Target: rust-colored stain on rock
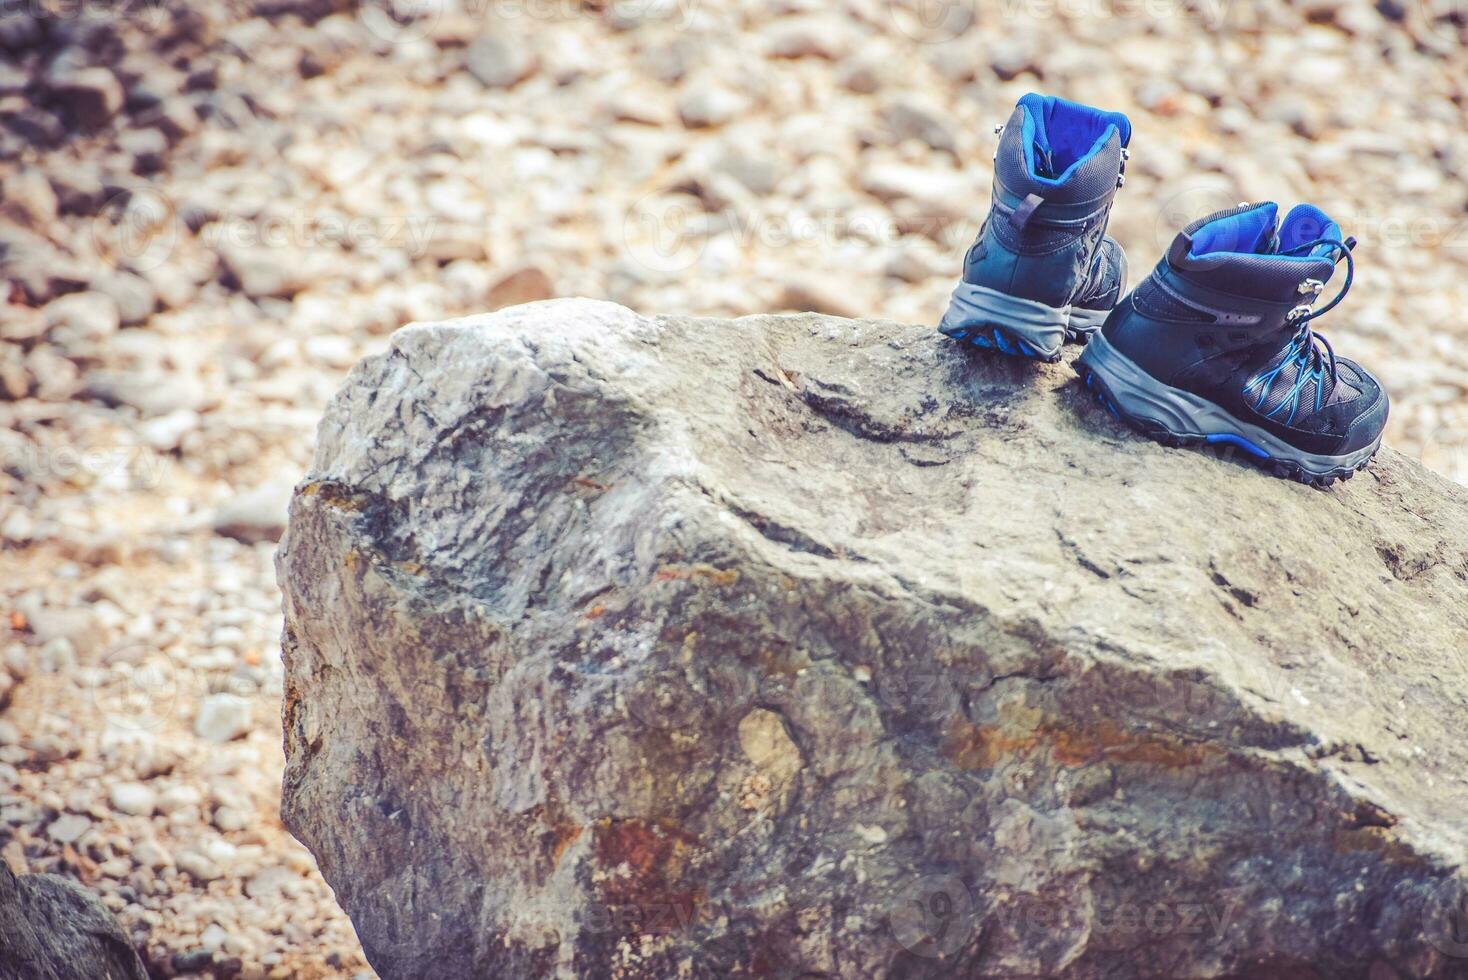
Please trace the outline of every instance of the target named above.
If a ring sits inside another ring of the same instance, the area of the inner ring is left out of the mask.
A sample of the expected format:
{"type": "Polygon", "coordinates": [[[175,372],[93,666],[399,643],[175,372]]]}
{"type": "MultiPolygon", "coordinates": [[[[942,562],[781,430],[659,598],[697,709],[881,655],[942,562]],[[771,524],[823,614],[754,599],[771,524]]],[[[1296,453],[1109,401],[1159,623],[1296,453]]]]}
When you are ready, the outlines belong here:
{"type": "Polygon", "coordinates": [[[554,866],[558,866],[565,853],[582,835],[585,827],[572,823],[562,823],[555,825],[552,829],[553,840],[552,861],[554,866]]]}
{"type": "Polygon", "coordinates": [[[333,480],[315,480],[305,484],[296,491],[297,497],[318,497],[325,504],[336,509],[354,512],[363,511],[367,505],[369,499],[365,493],[333,480]]]}
{"type": "Polygon", "coordinates": [[[706,564],[699,563],[691,566],[666,565],[658,569],[654,576],[654,581],[674,581],[678,580],[701,581],[718,586],[731,586],[737,583],[740,572],[736,569],[723,570],[706,564]]]}
{"type": "Polygon", "coordinates": [[[1047,749],[1056,765],[1080,766],[1106,762],[1128,762],[1168,769],[1181,769],[1205,764],[1223,758],[1223,751],[1206,744],[1195,744],[1157,733],[1128,731],[1112,722],[1103,722],[1091,729],[1076,729],[1048,723],[1031,730],[1012,731],[1003,725],[979,725],[966,721],[955,725],[944,739],[943,750],[946,757],[961,769],[990,769],[1003,760],[1039,749],[1047,749]]]}
{"type": "MultiPolygon", "coordinates": [[[[695,837],[671,825],[636,819],[603,818],[593,826],[592,851],[605,879],[602,883],[603,898],[610,905],[636,908],[648,913],[677,914],[687,922],[703,901],[702,890],[688,887],[685,880],[688,861],[697,845],[695,837]]],[[[626,917],[625,921],[634,925],[645,920],[641,917],[626,917]]]]}

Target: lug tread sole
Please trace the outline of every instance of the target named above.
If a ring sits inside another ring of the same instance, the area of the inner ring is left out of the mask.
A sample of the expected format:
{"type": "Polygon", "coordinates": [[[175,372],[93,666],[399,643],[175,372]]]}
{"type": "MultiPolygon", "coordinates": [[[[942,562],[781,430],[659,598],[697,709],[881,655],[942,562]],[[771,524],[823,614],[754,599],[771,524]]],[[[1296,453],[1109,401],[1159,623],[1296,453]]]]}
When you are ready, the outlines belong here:
{"type": "MultiPolygon", "coordinates": [[[[1115,397],[1108,389],[1103,378],[1084,363],[1078,361],[1075,366],[1084,383],[1099,403],[1116,418],[1141,434],[1164,445],[1175,448],[1205,447],[1211,445],[1204,437],[1177,434],[1153,420],[1130,415],[1119,409],[1115,397]]],[[[1248,452],[1240,452],[1240,456],[1272,475],[1324,489],[1349,479],[1366,468],[1375,456],[1375,451],[1353,466],[1344,467],[1322,474],[1310,473],[1298,464],[1290,461],[1272,458],[1259,458],[1248,452]]]]}
{"type": "Polygon", "coordinates": [[[1062,356],[1060,350],[1047,355],[1001,325],[984,324],[954,328],[940,327],[941,332],[954,339],[985,350],[995,350],[1005,354],[1022,357],[1050,364],[1058,363],[1062,356]]]}

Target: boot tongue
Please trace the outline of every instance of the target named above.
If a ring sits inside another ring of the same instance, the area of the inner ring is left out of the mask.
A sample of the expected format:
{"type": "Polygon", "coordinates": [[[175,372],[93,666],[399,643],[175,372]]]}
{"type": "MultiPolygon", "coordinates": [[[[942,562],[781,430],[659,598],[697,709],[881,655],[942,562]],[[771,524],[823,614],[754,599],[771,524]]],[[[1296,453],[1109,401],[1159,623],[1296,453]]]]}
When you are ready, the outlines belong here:
{"type": "MultiPolygon", "coordinates": [[[[1314,205],[1300,204],[1291,209],[1282,222],[1278,220],[1278,207],[1272,202],[1263,202],[1257,205],[1227,211],[1205,221],[1190,233],[1189,256],[1196,259],[1212,255],[1233,254],[1269,256],[1274,255],[1300,260],[1325,259],[1333,264],[1340,251],[1329,242],[1343,243],[1344,237],[1340,225],[1314,205]],[[1316,241],[1322,242],[1306,250],[1303,246],[1316,241]]],[[[1328,281],[1330,273],[1327,269],[1323,281],[1328,281]]]]}
{"type": "Polygon", "coordinates": [[[1055,170],[1051,152],[1048,146],[1044,145],[1037,139],[1032,145],[1032,152],[1034,163],[1034,168],[1036,176],[1054,179],[1058,175],[1055,170]]]}
{"type": "Polygon", "coordinates": [[[1034,176],[1053,180],[1059,176],[1055,167],[1054,152],[1050,143],[1046,122],[1046,113],[1036,105],[1026,104],[1022,100],[1021,105],[1025,111],[1025,119],[1022,135],[1029,160],[1031,170],[1034,176]]]}
{"type": "Polygon", "coordinates": [[[1265,202],[1257,206],[1225,212],[1201,225],[1191,232],[1190,257],[1197,258],[1217,253],[1270,254],[1273,250],[1278,209],[1273,202],[1265,202]]]}
{"type": "Polygon", "coordinates": [[[1309,204],[1301,204],[1294,207],[1286,216],[1280,226],[1274,251],[1293,255],[1334,259],[1338,251],[1329,244],[1324,243],[1307,250],[1293,251],[1308,243],[1321,240],[1343,242],[1345,238],[1340,225],[1319,208],[1309,204]]]}

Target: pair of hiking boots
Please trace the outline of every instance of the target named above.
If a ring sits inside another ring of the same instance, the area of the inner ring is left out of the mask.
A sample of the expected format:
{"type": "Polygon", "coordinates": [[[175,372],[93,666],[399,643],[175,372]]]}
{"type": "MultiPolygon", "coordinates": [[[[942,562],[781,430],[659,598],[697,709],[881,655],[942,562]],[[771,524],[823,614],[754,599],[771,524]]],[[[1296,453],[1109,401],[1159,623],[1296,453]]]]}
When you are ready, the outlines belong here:
{"type": "Polygon", "coordinates": [[[1140,431],[1168,445],[1221,444],[1238,448],[1276,474],[1324,487],[1365,467],[1380,446],[1389,404],[1381,385],[1359,365],[1338,356],[1309,324],[1339,303],[1352,284],[1354,239],[1317,207],[1301,203],[1281,219],[1276,203],[1245,204],[1201,218],[1180,231],[1153,271],[1125,297],[1126,255],[1105,232],[1114,198],[1123,183],[1132,126],[1125,115],[1029,93],[998,132],[992,208],[966,259],[940,330],[951,337],[1008,354],[1055,362],[1067,340],[1087,345],[1075,368],[1105,408],[1140,431]],[[1341,260],[1348,266],[1340,292],[1321,308],[1313,306],[1341,260]]]}

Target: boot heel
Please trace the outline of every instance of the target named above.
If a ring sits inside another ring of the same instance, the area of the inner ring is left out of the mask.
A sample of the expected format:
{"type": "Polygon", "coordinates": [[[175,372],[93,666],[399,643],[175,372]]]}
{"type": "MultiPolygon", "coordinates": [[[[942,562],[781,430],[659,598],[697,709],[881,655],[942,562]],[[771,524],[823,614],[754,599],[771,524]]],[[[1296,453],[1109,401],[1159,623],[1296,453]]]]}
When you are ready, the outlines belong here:
{"type": "Polygon", "coordinates": [[[938,326],[945,335],[982,347],[1053,363],[1059,360],[1071,314],[1070,308],[1056,308],[965,282],[960,284],[953,292],[948,309],[938,326]]]}
{"type": "Polygon", "coordinates": [[[1069,314],[1066,336],[1069,341],[1082,344],[1086,344],[1093,335],[1101,328],[1111,311],[1107,310],[1094,310],[1072,307],[1069,314]]]}

